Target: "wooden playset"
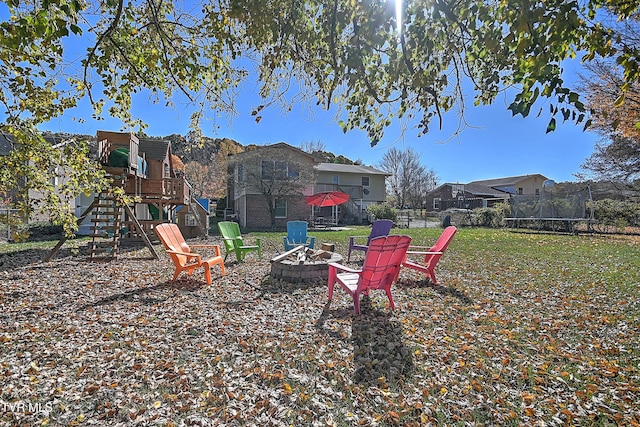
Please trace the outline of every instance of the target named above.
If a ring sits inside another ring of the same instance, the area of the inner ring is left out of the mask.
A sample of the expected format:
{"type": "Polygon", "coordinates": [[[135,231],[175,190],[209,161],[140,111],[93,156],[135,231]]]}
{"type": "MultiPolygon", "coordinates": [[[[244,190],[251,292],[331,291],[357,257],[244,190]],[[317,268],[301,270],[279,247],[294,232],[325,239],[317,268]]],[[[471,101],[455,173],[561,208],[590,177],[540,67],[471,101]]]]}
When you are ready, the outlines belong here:
{"type": "MultiPolygon", "coordinates": [[[[96,260],[116,258],[120,245],[147,245],[154,258],[158,257],[150,240],[156,238],[153,230],[156,225],[175,220],[178,209],[187,209],[190,222],[197,226],[201,233],[207,235],[206,213],[191,194],[191,187],[183,175],[174,170],[170,141],[139,139],[135,134],[104,131],[97,131],[97,159],[112,181],[112,188],[97,195],[91,204],[78,219],[79,224],[90,216],[92,241],[89,248],[90,258],[96,260]],[[113,188],[122,188],[129,202],[124,202],[114,196],[113,188]]],[[[62,239],[48,256],[47,260],[53,257],[66,239],[62,239]]]]}

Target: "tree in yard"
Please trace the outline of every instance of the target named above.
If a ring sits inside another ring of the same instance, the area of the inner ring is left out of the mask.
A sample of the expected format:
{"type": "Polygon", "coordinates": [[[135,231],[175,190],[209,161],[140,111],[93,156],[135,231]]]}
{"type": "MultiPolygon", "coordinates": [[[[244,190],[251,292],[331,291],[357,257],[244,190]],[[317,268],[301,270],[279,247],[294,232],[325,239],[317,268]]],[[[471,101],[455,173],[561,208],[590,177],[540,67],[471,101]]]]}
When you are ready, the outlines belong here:
{"type": "Polygon", "coordinates": [[[204,164],[193,161],[185,164],[184,171],[188,181],[193,187],[196,197],[216,198],[221,196],[225,190],[226,178],[226,173],[219,173],[225,170],[218,170],[214,164],[204,164]]]}
{"type": "Polygon", "coordinates": [[[315,152],[322,152],[326,151],[326,144],[320,140],[311,140],[307,141],[304,141],[301,143],[299,148],[304,151],[308,153],[312,154],[315,152]]]}
{"type": "Polygon", "coordinates": [[[434,170],[421,166],[416,172],[415,178],[408,194],[408,204],[414,208],[424,208],[426,203],[427,195],[430,191],[434,189],[437,184],[438,179],[434,170]]]}
{"type": "MultiPolygon", "coordinates": [[[[587,65],[588,73],[582,76],[580,90],[585,93],[588,107],[592,110],[592,128],[602,137],[595,147],[594,153],[583,163],[583,169],[591,171],[597,178],[625,183],[631,183],[640,179],[640,82],[626,83],[621,66],[611,61],[597,60],[587,65]]],[[[630,21],[623,22],[616,27],[620,37],[619,42],[640,50],[640,14],[635,14],[630,21]]]]}
{"type": "Polygon", "coordinates": [[[228,163],[230,172],[229,179],[235,180],[234,185],[238,192],[243,192],[248,195],[258,195],[263,198],[265,207],[268,211],[271,219],[271,227],[275,230],[276,222],[276,214],[280,203],[290,200],[299,199],[303,196],[303,192],[314,180],[314,170],[310,162],[306,163],[298,156],[294,155],[289,149],[281,147],[264,147],[250,149],[231,158],[228,163]]]}
{"type": "MultiPolygon", "coordinates": [[[[557,117],[579,123],[588,120],[580,95],[567,87],[562,77],[562,61],[581,55],[586,63],[601,57],[613,59],[623,67],[624,85],[636,82],[640,73],[638,48],[616,43],[617,33],[595,18],[599,8],[606,7],[623,22],[639,8],[637,2],[629,0],[537,0],[492,2],[435,0],[398,1],[396,9],[387,0],[359,1],[336,0],[332,2],[309,0],[297,2],[234,0],[228,2],[106,1],[54,0],[27,2],[9,1],[4,4],[8,12],[0,23],[0,101],[6,118],[3,130],[15,136],[21,158],[38,151],[37,125],[59,116],[86,98],[95,117],[112,116],[122,120],[126,129],[143,131],[146,125],[131,115],[132,95],[139,94],[159,103],[185,102],[192,107],[192,127],[197,131],[208,115],[234,114],[237,87],[247,75],[251,60],[257,63],[262,101],[253,113],[259,121],[262,109],[276,103],[285,107],[302,100],[312,100],[327,108],[337,105],[343,130],[363,129],[375,146],[393,120],[415,118],[420,133],[427,133],[433,120],[441,126],[444,113],[455,108],[464,114],[466,81],[476,105],[492,103],[505,88],[511,88],[509,110],[527,117],[539,98],[549,98],[551,115],[547,129],[555,129],[557,117]]],[[[36,190],[52,175],[52,163],[22,163],[7,159],[1,166],[10,170],[1,176],[30,176],[26,186],[36,190]]],[[[85,163],[87,156],[79,149],[67,166],[72,168],[85,163]]],[[[93,173],[80,176],[88,182],[98,182],[100,171],[92,167],[93,173]]],[[[59,218],[71,225],[74,215],[62,212],[59,218]]],[[[0,181],[0,191],[8,191],[11,179],[0,181]]],[[[46,202],[56,205],[55,197],[46,202]]]]}
{"type": "Polygon", "coordinates": [[[385,153],[379,166],[380,169],[390,174],[387,180],[388,193],[390,194],[392,204],[397,207],[402,208],[409,205],[415,208],[421,208],[426,200],[426,194],[434,187],[437,180],[436,173],[432,170],[427,170],[420,162],[420,155],[411,148],[403,150],[392,147],[385,153]]]}
{"type": "Polygon", "coordinates": [[[18,211],[18,217],[26,219],[32,214],[38,212],[48,214],[52,222],[59,224],[69,224],[66,230],[68,237],[77,227],[75,213],[75,197],[80,194],[92,194],[109,185],[97,163],[88,159],[89,147],[87,143],[70,137],[55,143],[45,140],[41,134],[28,128],[13,128],[9,138],[11,149],[6,155],[0,157],[0,199],[9,200],[9,206],[18,211]]]}

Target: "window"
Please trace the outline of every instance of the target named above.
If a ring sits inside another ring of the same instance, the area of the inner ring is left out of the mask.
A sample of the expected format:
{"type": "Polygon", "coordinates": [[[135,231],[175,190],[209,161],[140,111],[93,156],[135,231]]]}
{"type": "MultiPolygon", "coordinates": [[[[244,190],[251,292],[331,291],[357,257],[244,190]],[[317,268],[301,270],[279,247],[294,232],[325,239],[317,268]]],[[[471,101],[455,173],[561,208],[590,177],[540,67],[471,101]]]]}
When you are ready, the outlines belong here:
{"type": "Polygon", "coordinates": [[[535,195],[538,196],[540,195],[540,189],[536,188],[535,191],[535,195]]]}
{"type": "Polygon", "coordinates": [[[288,177],[291,178],[295,179],[299,178],[300,173],[299,172],[296,166],[294,166],[290,164],[288,164],[288,177]]]}
{"type": "Polygon", "coordinates": [[[261,178],[264,180],[270,180],[274,178],[274,171],[275,165],[273,161],[269,161],[263,160],[261,163],[261,178]]]}
{"type": "Polygon", "coordinates": [[[285,162],[279,161],[275,161],[274,164],[275,179],[279,180],[283,180],[286,179],[287,175],[287,163],[285,162]]]}
{"type": "Polygon", "coordinates": [[[193,214],[189,214],[185,215],[185,226],[190,226],[192,227],[197,225],[195,217],[193,214]]]}
{"type": "Polygon", "coordinates": [[[370,178],[367,176],[363,176],[362,179],[362,186],[365,187],[369,187],[370,185],[370,178]]]}
{"type": "Polygon", "coordinates": [[[239,164],[237,165],[236,174],[236,178],[237,182],[244,182],[244,169],[243,164],[239,164]]]}
{"type": "Polygon", "coordinates": [[[441,199],[439,198],[434,198],[433,201],[433,208],[434,210],[438,210],[440,209],[440,205],[441,199]]]}
{"type": "Polygon", "coordinates": [[[523,195],[524,194],[523,189],[524,188],[520,187],[519,186],[517,194],[519,195],[523,195]]]}
{"type": "Polygon", "coordinates": [[[332,183],[335,184],[339,184],[339,176],[337,175],[332,175],[332,183]]]}
{"type": "Polygon", "coordinates": [[[287,203],[285,199],[281,199],[277,198],[279,199],[275,199],[274,203],[275,207],[275,217],[278,218],[286,218],[287,216],[287,203]]]}
{"type": "Polygon", "coordinates": [[[59,171],[58,167],[55,167],[53,171],[53,176],[51,180],[51,184],[55,186],[58,186],[59,184],[59,171]]]}
{"type": "Polygon", "coordinates": [[[281,161],[262,160],[261,165],[261,178],[264,180],[285,180],[290,178],[295,179],[299,177],[299,172],[295,166],[287,162],[281,161]]]}

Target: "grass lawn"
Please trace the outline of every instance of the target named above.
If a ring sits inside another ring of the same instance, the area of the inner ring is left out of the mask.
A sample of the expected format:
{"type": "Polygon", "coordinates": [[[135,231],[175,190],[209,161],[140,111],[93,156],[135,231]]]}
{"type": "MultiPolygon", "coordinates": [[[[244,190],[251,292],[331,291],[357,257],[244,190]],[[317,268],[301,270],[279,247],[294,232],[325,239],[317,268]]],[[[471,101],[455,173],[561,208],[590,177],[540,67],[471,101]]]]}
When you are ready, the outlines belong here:
{"type": "MultiPolygon", "coordinates": [[[[389,311],[384,293],[374,293],[363,301],[361,316],[354,316],[352,300],[337,287],[331,304],[327,302],[326,283],[286,283],[269,279],[269,259],[282,251],[282,233],[250,233],[247,237],[263,239],[263,260],[250,253],[241,265],[231,255],[224,278],[214,269],[212,286],[205,285],[201,271],[172,283],[173,266],[160,248],[160,260],[124,258],[108,263],[90,263],[69,251],[48,263],[38,262],[56,242],[0,246],[0,425],[144,425],[379,426],[466,425],[607,426],[640,425],[640,240],[636,237],[549,234],[461,228],[437,268],[438,286],[427,283],[419,273],[405,268],[393,289],[396,311],[389,311]]],[[[310,232],[320,242],[331,242],[346,257],[349,235],[367,235],[368,229],[361,227],[354,230],[310,232]]],[[[443,230],[433,229],[394,229],[392,233],[412,235],[415,245],[431,245],[443,230]]],[[[356,252],[352,267],[362,261],[362,252],[356,252]]]]}

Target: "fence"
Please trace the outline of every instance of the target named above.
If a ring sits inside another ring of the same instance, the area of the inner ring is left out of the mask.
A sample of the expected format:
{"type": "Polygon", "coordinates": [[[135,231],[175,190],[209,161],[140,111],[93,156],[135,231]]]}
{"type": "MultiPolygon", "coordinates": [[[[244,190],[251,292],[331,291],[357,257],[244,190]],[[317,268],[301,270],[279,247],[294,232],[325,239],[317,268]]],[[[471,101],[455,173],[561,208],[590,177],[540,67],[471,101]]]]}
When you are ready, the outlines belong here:
{"type": "Polygon", "coordinates": [[[0,239],[12,240],[12,230],[17,230],[17,223],[22,222],[17,220],[18,209],[0,208],[0,239]]]}

